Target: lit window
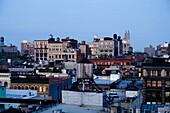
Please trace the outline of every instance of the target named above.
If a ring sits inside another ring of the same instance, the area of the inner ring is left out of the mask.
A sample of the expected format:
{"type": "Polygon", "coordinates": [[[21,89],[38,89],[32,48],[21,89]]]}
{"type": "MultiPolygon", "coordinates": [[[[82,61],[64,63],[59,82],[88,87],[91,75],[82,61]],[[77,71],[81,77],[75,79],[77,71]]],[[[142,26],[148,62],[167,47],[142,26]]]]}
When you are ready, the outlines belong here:
{"type": "Polygon", "coordinates": [[[170,81],[166,81],[166,83],[165,87],[170,87],[170,81]]]}
{"type": "Polygon", "coordinates": [[[152,87],[156,87],[156,81],[152,81],[152,87]]]}
{"type": "Polygon", "coordinates": [[[47,87],[45,85],[43,88],[43,92],[46,92],[47,91],[47,87]]]}
{"type": "Polygon", "coordinates": [[[39,87],[39,92],[42,92],[42,87],[39,87]]]}
{"type": "Polygon", "coordinates": [[[160,81],[158,81],[157,84],[158,87],[161,87],[162,86],[162,82],[160,81]]]}
{"type": "Polygon", "coordinates": [[[170,97],[170,92],[165,92],[165,97],[170,97]]]}
{"type": "Polygon", "coordinates": [[[151,81],[149,79],[147,82],[147,87],[151,87],[151,81]]]}

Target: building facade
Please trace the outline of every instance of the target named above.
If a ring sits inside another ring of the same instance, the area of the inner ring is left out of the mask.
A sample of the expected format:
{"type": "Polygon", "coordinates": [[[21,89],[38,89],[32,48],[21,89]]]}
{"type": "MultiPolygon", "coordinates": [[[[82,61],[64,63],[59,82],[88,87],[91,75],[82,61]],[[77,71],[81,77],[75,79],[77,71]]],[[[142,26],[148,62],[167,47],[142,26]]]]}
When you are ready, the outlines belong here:
{"type": "Polygon", "coordinates": [[[144,50],[145,54],[146,53],[151,57],[153,57],[155,54],[155,49],[151,44],[149,47],[145,47],[144,50]]]}
{"type": "Polygon", "coordinates": [[[123,54],[127,54],[129,50],[130,44],[130,33],[131,32],[127,31],[125,32],[125,36],[122,41],[123,45],[123,54]]]}
{"type": "Polygon", "coordinates": [[[94,56],[94,58],[99,57],[105,57],[112,58],[114,56],[121,56],[123,53],[123,48],[122,41],[120,35],[118,38],[116,34],[114,34],[114,38],[106,37],[99,39],[101,40],[96,40],[99,42],[91,42],[87,43],[89,46],[91,53],[92,56],[94,56]]]}
{"type": "Polygon", "coordinates": [[[9,44],[11,45],[8,45],[0,46],[0,58],[12,59],[12,60],[17,58],[18,56],[18,51],[16,46],[9,44]]]}
{"type": "Polygon", "coordinates": [[[11,84],[11,78],[10,80],[11,74],[8,69],[7,71],[6,69],[4,70],[5,69],[2,70],[1,68],[0,73],[0,81],[1,85],[7,87],[5,88],[10,88],[11,84]]]}
{"type": "Polygon", "coordinates": [[[152,59],[147,59],[143,64],[143,103],[146,104],[170,104],[170,59],[166,58],[150,58],[152,59]]]}
{"type": "Polygon", "coordinates": [[[28,55],[32,57],[34,57],[34,43],[28,42],[27,40],[23,40],[23,42],[21,44],[21,55],[23,56],[24,55],[28,55]]]}
{"type": "Polygon", "coordinates": [[[156,55],[160,56],[165,55],[166,55],[170,54],[170,43],[166,42],[163,44],[161,44],[157,46],[156,55]]]}
{"type": "Polygon", "coordinates": [[[35,40],[34,43],[34,48],[35,46],[34,51],[34,60],[37,61],[43,60],[41,61],[46,60],[48,60],[48,40],[35,40]]]}
{"type": "Polygon", "coordinates": [[[55,60],[62,61],[77,61],[78,55],[78,53],[77,40],[71,39],[68,37],[65,38],[60,41],[60,39],[58,38],[55,40],[56,39],[52,37],[54,36],[50,34],[48,40],[36,40],[34,41],[35,45],[34,55],[35,57],[35,61],[46,60],[57,61],[55,60]]]}
{"type": "Polygon", "coordinates": [[[10,88],[12,89],[25,90],[31,89],[29,90],[37,90],[37,95],[42,95],[46,94],[50,99],[56,100],[61,98],[61,90],[63,89],[67,89],[71,88],[72,83],[71,79],[72,80],[69,76],[65,74],[61,74],[58,76],[48,74],[48,77],[46,72],[45,74],[46,74],[45,76],[42,72],[41,74],[37,73],[32,69],[11,69],[11,84],[10,88]]]}

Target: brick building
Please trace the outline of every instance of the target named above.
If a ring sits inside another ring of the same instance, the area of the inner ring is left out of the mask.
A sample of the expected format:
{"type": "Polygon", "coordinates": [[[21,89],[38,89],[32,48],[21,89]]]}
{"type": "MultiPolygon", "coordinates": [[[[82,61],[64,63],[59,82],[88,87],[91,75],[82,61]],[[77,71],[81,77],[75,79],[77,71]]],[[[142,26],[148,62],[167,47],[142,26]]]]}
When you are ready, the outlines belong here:
{"type": "Polygon", "coordinates": [[[14,71],[15,70],[11,69],[11,89],[23,89],[27,90],[29,89],[33,90],[37,90],[38,94],[38,95],[42,95],[46,94],[48,96],[52,99],[54,100],[61,99],[61,90],[64,89],[68,89],[70,88],[72,84],[71,79],[68,75],[64,74],[65,75],[60,74],[60,76],[55,76],[53,75],[49,76],[42,74],[37,74],[33,72],[35,71],[30,69],[26,70],[22,69],[18,70],[18,69],[14,71]]]}
{"type": "Polygon", "coordinates": [[[145,62],[143,64],[143,103],[146,104],[170,104],[170,59],[166,58],[152,58],[145,60],[145,62]]]}

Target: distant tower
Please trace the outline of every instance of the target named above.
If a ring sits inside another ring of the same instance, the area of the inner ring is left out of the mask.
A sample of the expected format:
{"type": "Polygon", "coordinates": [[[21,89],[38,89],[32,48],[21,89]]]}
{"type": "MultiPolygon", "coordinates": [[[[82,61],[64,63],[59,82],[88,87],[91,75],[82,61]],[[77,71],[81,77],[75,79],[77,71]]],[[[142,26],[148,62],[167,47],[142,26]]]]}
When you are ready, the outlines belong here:
{"type": "Polygon", "coordinates": [[[123,54],[127,54],[129,50],[130,44],[130,33],[131,32],[127,31],[125,32],[125,36],[122,42],[123,44],[123,54]]]}
{"type": "Polygon", "coordinates": [[[21,55],[23,55],[28,54],[28,41],[27,40],[23,40],[21,44],[21,55]]]}
{"type": "Polygon", "coordinates": [[[0,37],[0,46],[4,46],[4,37],[0,37]]]}

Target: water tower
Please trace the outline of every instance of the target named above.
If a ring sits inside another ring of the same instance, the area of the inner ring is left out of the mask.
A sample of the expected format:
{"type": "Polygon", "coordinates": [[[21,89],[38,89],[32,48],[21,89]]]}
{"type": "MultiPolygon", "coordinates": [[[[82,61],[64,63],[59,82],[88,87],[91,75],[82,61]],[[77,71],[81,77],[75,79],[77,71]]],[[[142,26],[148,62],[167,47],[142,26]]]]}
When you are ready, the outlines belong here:
{"type": "Polygon", "coordinates": [[[84,58],[78,62],[77,63],[77,73],[76,71],[77,75],[77,82],[78,84],[82,84],[82,89],[84,92],[85,88],[85,84],[89,84],[90,80],[92,83],[93,79],[93,63],[87,59],[85,58],[84,58]]]}
{"type": "Polygon", "coordinates": [[[87,59],[85,58],[81,60],[82,61],[77,62],[77,78],[80,79],[93,79],[93,63],[87,59]]]}

